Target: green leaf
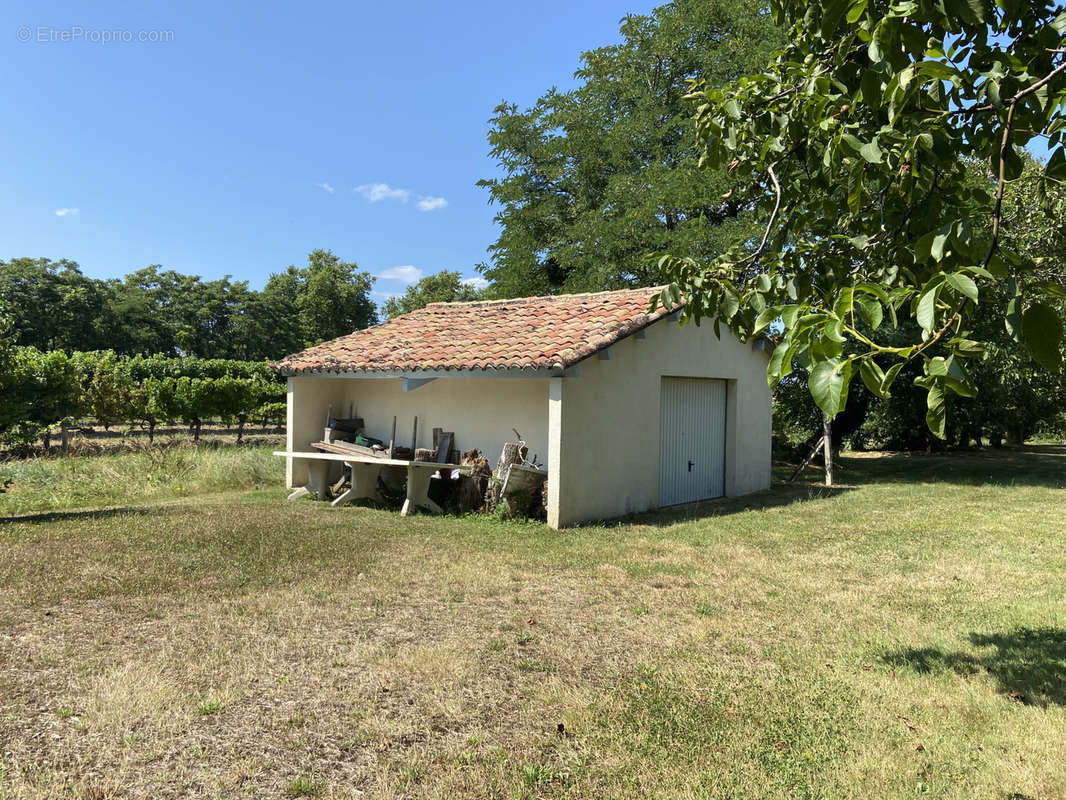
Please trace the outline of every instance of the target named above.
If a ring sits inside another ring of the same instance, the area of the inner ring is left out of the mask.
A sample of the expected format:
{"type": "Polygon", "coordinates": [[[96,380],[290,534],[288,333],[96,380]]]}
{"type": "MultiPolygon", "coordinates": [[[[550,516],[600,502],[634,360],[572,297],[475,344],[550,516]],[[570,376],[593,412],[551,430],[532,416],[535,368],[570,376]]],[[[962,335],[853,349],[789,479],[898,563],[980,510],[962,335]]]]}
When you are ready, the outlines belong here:
{"type": "Polygon", "coordinates": [[[995,278],[1000,279],[1005,278],[1008,273],[1008,266],[1002,257],[996,252],[989,261],[988,266],[990,272],[995,278]]]}
{"type": "Polygon", "coordinates": [[[1045,168],[1045,175],[1056,180],[1066,180],[1066,154],[1063,147],[1061,145],[1051,153],[1045,168]]]}
{"type": "Polygon", "coordinates": [[[874,164],[880,164],[884,158],[876,139],[863,145],[859,151],[860,156],[869,163],[874,164]]]}
{"type": "Polygon", "coordinates": [[[938,356],[931,359],[925,364],[926,374],[934,376],[944,376],[949,374],[949,368],[946,359],[938,356]]]}
{"type": "Polygon", "coordinates": [[[838,359],[834,358],[829,360],[821,361],[814,365],[809,375],[808,387],[814,400],[821,410],[831,418],[836,416],[842,408],[845,398],[844,364],[838,359]]]}
{"type": "Polygon", "coordinates": [[[887,370],[881,384],[881,392],[880,396],[887,397],[892,384],[905,364],[905,362],[900,362],[895,364],[887,370]]]}
{"type": "Polygon", "coordinates": [[[950,226],[946,226],[933,236],[930,245],[930,254],[935,261],[939,262],[943,260],[945,248],[949,240],[951,230],[950,226]]]}
{"type": "Polygon", "coordinates": [[[756,319],[752,332],[754,334],[759,333],[779,318],[780,314],[779,307],[773,306],[768,306],[761,311],[756,319]]]}
{"type": "Polygon", "coordinates": [[[735,292],[728,287],[723,287],[721,299],[719,300],[718,313],[719,317],[727,321],[731,320],[736,314],[739,308],[739,298],[735,292]]]}
{"type": "Polygon", "coordinates": [[[986,2],[983,0],[966,0],[968,7],[976,22],[982,23],[986,21],[986,2]]]}
{"type": "Polygon", "coordinates": [[[964,295],[976,303],[978,300],[978,288],[973,280],[968,276],[962,273],[951,273],[946,276],[945,281],[948,286],[960,294],[964,295]]]}
{"type": "Polygon", "coordinates": [[[928,386],[926,422],[929,428],[939,439],[945,439],[946,413],[946,400],[941,387],[937,383],[933,383],[928,386]]]}
{"type": "Polygon", "coordinates": [[[966,339],[954,339],[949,343],[953,350],[962,356],[977,356],[982,355],[987,351],[987,347],[984,343],[966,339]]]}
{"type": "Polygon", "coordinates": [[[822,329],[822,333],[824,337],[833,342],[840,343],[844,343],[846,338],[843,332],[844,321],[839,319],[826,322],[822,329]]]}
{"type": "Polygon", "coordinates": [[[789,330],[793,328],[803,307],[799,305],[785,305],[780,308],[782,322],[785,329],[789,330]]]}
{"type": "Polygon", "coordinates": [[[888,395],[884,393],[883,386],[885,378],[885,374],[872,358],[865,358],[860,361],[860,376],[869,391],[879,398],[887,399],[888,395]]]}
{"type": "Polygon", "coordinates": [[[873,298],[860,296],[855,299],[859,307],[861,316],[868,326],[873,330],[877,330],[880,326],[883,320],[883,308],[880,302],[873,298]]]}
{"type": "Polygon", "coordinates": [[[820,31],[823,36],[827,38],[834,38],[840,22],[848,8],[849,0],[830,0],[822,3],[824,9],[820,25],[820,31]]]}
{"type": "Polygon", "coordinates": [[[1063,363],[1060,348],[1063,332],[1062,320],[1052,308],[1043,303],[1033,303],[1024,313],[1022,323],[1023,340],[1032,357],[1049,371],[1058,371],[1063,363]]]}
{"type": "Polygon", "coordinates": [[[781,342],[774,348],[769,361],[767,372],[767,377],[768,383],[771,389],[775,388],[782,378],[792,371],[791,354],[792,350],[791,346],[786,345],[786,342],[781,342]]]}
{"type": "Polygon", "coordinates": [[[1008,302],[1004,321],[1007,332],[1016,342],[1021,342],[1023,325],[1022,312],[1022,299],[1018,289],[1016,279],[1012,277],[1008,281],[1007,289],[1012,298],[1008,302]]]}
{"type": "Polygon", "coordinates": [[[834,302],[833,308],[835,315],[842,319],[846,318],[846,315],[852,311],[854,303],[854,289],[851,287],[844,287],[840,292],[835,303],[834,302]]]}
{"type": "Polygon", "coordinates": [[[852,0],[847,12],[846,19],[849,24],[853,24],[859,20],[866,9],[867,4],[867,0],[852,0]]]}
{"type": "Polygon", "coordinates": [[[928,332],[932,332],[935,326],[936,314],[936,303],[940,288],[939,284],[925,293],[919,300],[916,311],[916,319],[921,328],[928,332]]]}
{"type": "Polygon", "coordinates": [[[1052,281],[1043,281],[1036,284],[1037,288],[1046,295],[1060,299],[1066,299],[1066,286],[1052,281]]]}
{"type": "Polygon", "coordinates": [[[844,133],[841,137],[842,141],[850,147],[856,152],[860,152],[863,146],[863,142],[853,135],[849,133],[844,133]]]}

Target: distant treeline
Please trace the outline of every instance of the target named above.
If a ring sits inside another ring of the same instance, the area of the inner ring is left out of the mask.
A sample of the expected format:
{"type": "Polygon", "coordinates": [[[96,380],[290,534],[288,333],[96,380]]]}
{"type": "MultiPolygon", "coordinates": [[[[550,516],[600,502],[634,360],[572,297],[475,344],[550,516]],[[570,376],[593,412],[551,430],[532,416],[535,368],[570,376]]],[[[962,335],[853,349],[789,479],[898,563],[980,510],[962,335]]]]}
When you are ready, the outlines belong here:
{"type": "Polygon", "coordinates": [[[144,423],[151,440],[159,423],[185,422],[197,437],[202,421],[215,419],[239,424],[238,437],[249,419],[279,420],[284,413],[285,383],[264,360],[256,362],[188,357],[124,356],[108,351],[66,353],[62,350],[42,351],[32,347],[16,347],[7,354],[7,363],[0,380],[3,401],[0,405],[0,434],[12,446],[31,444],[53,425],[91,419],[106,427],[124,423],[144,423]]]}
{"type": "Polygon", "coordinates": [[[329,251],[316,250],[309,254],[307,267],[291,267],[271,275],[261,291],[250,289],[246,281],[233,281],[228,277],[210,281],[151,265],[119,279],[98,280],[85,276],[74,261],[25,258],[0,261],[0,312],[10,317],[13,344],[47,351],[110,350],[120,355],[153,354],[248,360],[273,360],[305,347],[376,323],[376,308],[369,295],[375,279],[352,263],[343,262],[329,251]]]}

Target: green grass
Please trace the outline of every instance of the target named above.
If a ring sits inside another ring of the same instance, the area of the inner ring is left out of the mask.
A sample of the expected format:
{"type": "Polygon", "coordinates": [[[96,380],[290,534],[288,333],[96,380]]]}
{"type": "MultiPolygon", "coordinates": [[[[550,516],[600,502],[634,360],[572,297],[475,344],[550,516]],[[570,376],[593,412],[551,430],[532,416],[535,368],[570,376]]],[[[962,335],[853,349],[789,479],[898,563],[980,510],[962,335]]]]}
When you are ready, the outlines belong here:
{"type": "Polygon", "coordinates": [[[46,511],[78,509],[188,497],[212,493],[280,486],[284,473],[284,460],[270,455],[278,447],[264,446],[236,447],[216,447],[207,443],[197,446],[190,441],[180,440],[161,447],[139,447],[133,452],[68,457],[56,456],[0,463],[0,479],[8,478],[13,481],[6,493],[0,494],[0,517],[46,511]]]}
{"type": "MultiPolygon", "coordinates": [[[[195,467],[181,485],[210,492],[195,497],[110,490],[104,511],[39,509],[0,529],[0,797],[169,796],[195,791],[212,796],[812,798],[1059,798],[1066,792],[1066,447],[1045,446],[953,456],[844,457],[837,489],[780,484],[770,493],[558,532],[533,524],[482,518],[400,518],[391,512],[286,501],[278,485],[230,482],[234,464],[280,470],[266,453],[251,450],[194,452],[195,467]]],[[[142,465],[132,453],[110,469],[133,475],[142,465]]]]}

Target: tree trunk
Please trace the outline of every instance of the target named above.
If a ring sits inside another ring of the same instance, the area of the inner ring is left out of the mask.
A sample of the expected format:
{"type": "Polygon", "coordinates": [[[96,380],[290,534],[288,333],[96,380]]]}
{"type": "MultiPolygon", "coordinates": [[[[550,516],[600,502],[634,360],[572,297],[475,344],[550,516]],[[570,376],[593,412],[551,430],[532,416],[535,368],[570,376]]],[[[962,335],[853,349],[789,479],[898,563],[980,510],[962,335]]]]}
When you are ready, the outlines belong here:
{"type": "Polygon", "coordinates": [[[61,446],[63,454],[66,455],[69,453],[70,436],[70,431],[67,425],[65,423],[61,425],[61,446]]]}
{"type": "Polygon", "coordinates": [[[148,426],[149,442],[154,444],[154,436],[155,424],[156,424],[154,419],[148,419],[148,426]]]}
{"type": "Polygon", "coordinates": [[[832,425],[828,415],[823,413],[822,417],[824,438],[823,439],[823,451],[825,466],[825,484],[828,488],[833,486],[832,425]]]}
{"type": "Polygon", "coordinates": [[[45,428],[43,435],[43,448],[46,455],[49,450],[51,441],[51,431],[49,428],[45,428]]]}
{"type": "Polygon", "coordinates": [[[247,419],[247,415],[242,414],[238,416],[238,425],[237,442],[239,445],[242,441],[243,435],[243,429],[247,419]]]}

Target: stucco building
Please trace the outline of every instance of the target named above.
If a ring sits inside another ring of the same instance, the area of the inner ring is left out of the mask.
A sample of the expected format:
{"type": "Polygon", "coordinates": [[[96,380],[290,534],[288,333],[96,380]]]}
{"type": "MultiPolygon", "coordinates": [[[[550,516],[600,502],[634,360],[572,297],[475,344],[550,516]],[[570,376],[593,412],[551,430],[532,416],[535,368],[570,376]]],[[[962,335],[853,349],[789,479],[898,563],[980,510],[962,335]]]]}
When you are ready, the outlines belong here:
{"type": "MultiPolygon", "coordinates": [[[[454,431],[458,448],[483,450],[492,464],[516,428],[548,472],[548,523],[554,528],[671,505],[762,490],[770,486],[771,413],[765,341],[742,342],[726,329],[718,339],[711,325],[679,324],[678,315],[661,308],[646,313],[654,288],[495,301],[436,304],[289,356],[275,366],[288,377],[287,452],[299,452],[320,439],[329,408],[341,417],[350,409],[365,421],[367,434],[387,440],[395,416],[408,440],[412,418],[419,417],[418,447],[429,446],[433,427],[454,431]]],[[[286,468],[287,485],[297,487],[306,482],[306,462],[289,457],[286,468]]]]}

